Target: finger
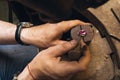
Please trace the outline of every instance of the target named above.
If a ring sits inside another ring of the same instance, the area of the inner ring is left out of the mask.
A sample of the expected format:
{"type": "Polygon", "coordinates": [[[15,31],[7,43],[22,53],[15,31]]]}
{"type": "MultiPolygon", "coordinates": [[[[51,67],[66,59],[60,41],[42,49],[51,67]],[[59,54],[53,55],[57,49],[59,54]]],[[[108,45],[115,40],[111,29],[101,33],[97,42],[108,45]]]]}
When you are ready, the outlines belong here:
{"type": "Polygon", "coordinates": [[[66,61],[61,61],[61,65],[66,67],[62,68],[67,71],[65,72],[68,72],[68,74],[70,73],[74,74],[72,73],[76,73],[84,70],[86,69],[79,65],[80,64],[76,61],[68,61],[70,62],[66,61]]]}
{"type": "Polygon", "coordinates": [[[83,39],[80,40],[81,47],[82,47],[87,44],[83,41],[83,39]]]}
{"type": "Polygon", "coordinates": [[[87,48],[86,52],[85,50],[83,54],[83,55],[79,60],[79,67],[83,68],[83,69],[87,67],[90,61],[90,51],[88,47],[87,48]]]}
{"type": "Polygon", "coordinates": [[[59,26],[59,30],[60,29],[64,32],[65,32],[78,25],[87,25],[89,24],[79,20],[71,20],[69,21],[63,21],[57,24],[59,26]]]}
{"type": "Polygon", "coordinates": [[[53,57],[57,57],[62,55],[75,47],[77,43],[75,40],[74,40],[67,42],[67,41],[62,43],[61,41],[62,44],[60,44],[51,48],[48,49],[51,50],[51,54],[49,54],[53,57]]]}
{"type": "Polygon", "coordinates": [[[86,51],[83,57],[77,62],[78,61],[66,62],[67,68],[68,69],[72,71],[77,71],[75,72],[79,71],[77,72],[82,71],[86,70],[87,67],[89,63],[90,59],[90,54],[89,50],[86,50],[86,51]]]}
{"type": "Polygon", "coordinates": [[[65,43],[69,41],[57,40],[55,41],[51,44],[56,45],[60,45],[65,43]]]}

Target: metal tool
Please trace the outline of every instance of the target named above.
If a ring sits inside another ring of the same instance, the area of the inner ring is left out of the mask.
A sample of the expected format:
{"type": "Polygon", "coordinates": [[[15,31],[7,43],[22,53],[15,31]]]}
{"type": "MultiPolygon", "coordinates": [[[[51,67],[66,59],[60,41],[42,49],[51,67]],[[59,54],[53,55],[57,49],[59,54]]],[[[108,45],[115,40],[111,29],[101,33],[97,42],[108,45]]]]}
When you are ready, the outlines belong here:
{"type": "Polygon", "coordinates": [[[118,22],[120,23],[120,20],[118,16],[114,10],[115,9],[111,8],[111,11],[118,22]]]}
{"type": "Polygon", "coordinates": [[[71,35],[72,39],[74,39],[78,41],[82,38],[84,42],[88,44],[88,42],[89,44],[92,39],[93,39],[94,33],[94,29],[93,31],[92,26],[88,25],[80,25],[78,26],[77,26],[71,30],[71,35]]]}
{"type": "Polygon", "coordinates": [[[94,32],[91,26],[87,25],[79,25],[77,26],[71,30],[71,35],[72,39],[77,40],[78,43],[76,47],[72,50],[68,52],[68,58],[72,61],[78,61],[83,54],[81,53],[85,53],[84,52],[86,48],[86,46],[81,46],[80,40],[83,39],[84,42],[88,44],[90,43],[93,38],[94,34],[94,32]]]}

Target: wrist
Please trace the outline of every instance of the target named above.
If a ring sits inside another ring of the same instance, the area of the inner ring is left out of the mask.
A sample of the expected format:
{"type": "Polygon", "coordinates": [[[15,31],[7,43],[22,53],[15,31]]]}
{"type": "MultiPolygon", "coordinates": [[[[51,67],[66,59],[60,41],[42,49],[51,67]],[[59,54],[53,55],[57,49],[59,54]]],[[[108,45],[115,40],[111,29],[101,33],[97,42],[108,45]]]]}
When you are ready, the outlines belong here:
{"type": "MultiPolygon", "coordinates": [[[[8,36],[9,39],[7,40],[9,40],[8,45],[10,41],[10,44],[16,44],[17,43],[15,39],[15,37],[16,25],[12,24],[11,23],[11,28],[8,29],[8,35],[5,36],[6,38],[8,36]],[[9,34],[10,31],[11,37],[9,34]]],[[[7,43],[7,42],[6,41],[6,43],[7,43]]]]}
{"type": "Polygon", "coordinates": [[[29,71],[27,67],[22,71],[23,72],[18,75],[18,80],[34,80],[29,71]]]}
{"type": "Polygon", "coordinates": [[[21,32],[21,34],[20,38],[23,43],[27,44],[31,44],[30,41],[31,43],[29,36],[30,38],[29,34],[30,34],[29,28],[23,28],[21,32]]]}
{"type": "Polygon", "coordinates": [[[37,26],[32,26],[34,27],[27,28],[23,28],[21,32],[21,37],[20,38],[22,42],[29,45],[33,45],[39,47],[43,47],[44,44],[42,40],[42,34],[41,36],[42,30],[37,28],[37,26]]]}
{"type": "Polygon", "coordinates": [[[39,66],[33,63],[30,63],[29,65],[29,69],[31,73],[31,74],[34,78],[36,80],[53,80],[53,78],[51,78],[50,74],[49,76],[45,74],[49,74],[47,73],[39,66]]]}
{"type": "Polygon", "coordinates": [[[6,22],[2,21],[0,21],[0,32],[1,30],[0,35],[0,44],[16,44],[17,43],[15,39],[15,37],[16,25],[6,22]]]}
{"type": "Polygon", "coordinates": [[[27,38],[27,36],[29,36],[27,34],[29,32],[25,33],[26,31],[24,31],[29,29],[28,28],[32,27],[34,25],[29,22],[19,22],[21,23],[17,24],[17,30],[16,28],[15,38],[18,43],[22,45],[29,45],[27,44],[28,40],[26,40],[27,38]],[[20,35],[23,34],[22,36],[20,35]],[[23,33],[22,34],[22,32],[23,32],[23,33]],[[24,35],[27,35],[26,36],[24,35]]]}

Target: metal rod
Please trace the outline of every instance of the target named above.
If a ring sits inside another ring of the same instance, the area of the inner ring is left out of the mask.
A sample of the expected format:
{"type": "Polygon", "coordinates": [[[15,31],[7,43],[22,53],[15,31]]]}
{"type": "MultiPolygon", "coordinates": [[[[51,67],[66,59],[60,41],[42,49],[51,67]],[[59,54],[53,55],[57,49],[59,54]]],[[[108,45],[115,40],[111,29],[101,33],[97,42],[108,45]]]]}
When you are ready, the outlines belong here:
{"type": "Polygon", "coordinates": [[[113,9],[112,7],[111,10],[111,11],[118,22],[120,23],[120,20],[116,13],[113,9]]]}

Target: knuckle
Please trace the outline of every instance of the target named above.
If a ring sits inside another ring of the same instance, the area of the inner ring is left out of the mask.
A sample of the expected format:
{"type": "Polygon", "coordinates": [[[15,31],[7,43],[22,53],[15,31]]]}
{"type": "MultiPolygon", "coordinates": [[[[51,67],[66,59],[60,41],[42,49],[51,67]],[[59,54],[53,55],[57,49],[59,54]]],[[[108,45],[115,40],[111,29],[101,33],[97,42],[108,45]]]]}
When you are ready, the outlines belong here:
{"type": "Polygon", "coordinates": [[[46,23],[46,25],[50,27],[55,26],[55,24],[51,23],[46,23]]]}
{"type": "Polygon", "coordinates": [[[76,23],[80,23],[80,20],[76,20],[78,19],[74,20],[71,20],[69,21],[70,23],[75,22],[76,23]]]}
{"type": "Polygon", "coordinates": [[[79,22],[81,21],[77,19],[73,21],[79,22]]]}
{"type": "Polygon", "coordinates": [[[77,19],[78,20],[74,20],[76,23],[81,24],[86,24],[86,23],[82,21],[77,19]]]}
{"type": "Polygon", "coordinates": [[[60,26],[64,24],[66,21],[62,21],[58,23],[57,22],[56,26],[60,26]]]}
{"type": "Polygon", "coordinates": [[[71,48],[71,44],[68,42],[65,43],[64,42],[61,46],[64,52],[65,51],[66,51],[70,49],[71,48]]]}
{"type": "Polygon", "coordinates": [[[62,21],[59,23],[65,23],[67,21],[62,21]]]}
{"type": "Polygon", "coordinates": [[[45,25],[50,25],[50,23],[46,23],[45,25]]]}

